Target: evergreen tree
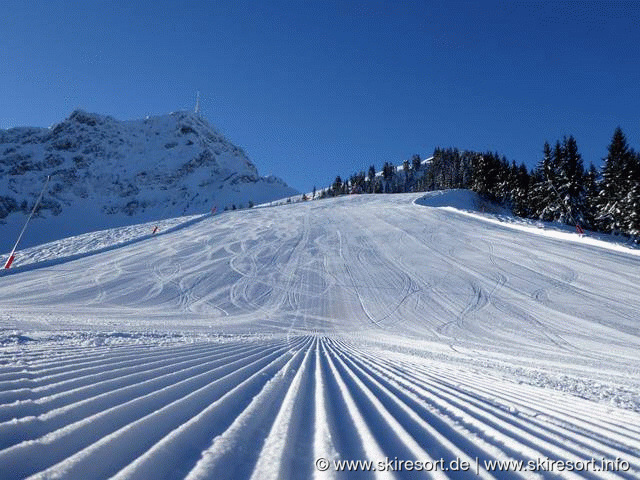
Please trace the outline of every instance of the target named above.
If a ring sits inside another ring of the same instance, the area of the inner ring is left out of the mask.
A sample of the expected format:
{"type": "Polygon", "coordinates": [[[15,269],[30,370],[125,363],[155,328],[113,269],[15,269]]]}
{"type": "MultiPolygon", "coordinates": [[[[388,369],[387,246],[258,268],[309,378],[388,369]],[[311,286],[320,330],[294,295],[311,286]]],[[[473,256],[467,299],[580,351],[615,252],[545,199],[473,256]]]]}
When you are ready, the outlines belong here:
{"type": "Polygon", "coordinates": [[[600,228],[605,232],[618,231],[622,230],[624,226],[624,215],[622,203],[632,187],[633,182],[631,182],[633,158],[632,153],[629,149],[625,136],[620,127],[617,126],[608,149],[608,154],[604,161],[598,204],[597,221],[600,228]]]}
{"type": "Polygon", "coordinates": [[[510,201],[512,208],[514,214],[523,217],[528,217],[530,213],[529,191],[530,187],[530,175],[526,167],[523,162],[519,167],[513,161],[512,165],[510,178],[511,188],[510,201]]]}
{"type": "Polygon", "coordinates": [[[411,160],[412,168],[414,172],[418,172],[420,170],[421,166],[421,160],[419,155],[418,154],[414,154],[411,160]]]}
{"type": "Polygon", "coordinates": [[[628,175],[626,182],[626,194],[621,201],[621,208],[622,218],[621,223],[625,232],[633,237],[637,243],[640,239],[640,156],[630,152],[629,162],[627,167],[628,175]]]}
{"type": "MultiPolygon", "coordinates": [[[[493,198],[500,203],[507,203],[510,201],[513,181],[511,177],[511,169],[507,160],[504,156],[495,163],[496,181],[491,193],[493,198]]],[[[494,157],[499,158],[497,152],[494,157]]]]}
{"type": "Polygon", "coordinates": [[[485,155],[481,154],[474,158],[473,166],[472,185],[472,190],[484,196],[488,196],[490,188],[489,181],[489,177],[491,169],[491,163],[489,154],[485,155]]]}
{"type": "Polygon", "coordinates": [[[546,207],[553,194],[550,184],[550,180],[553,175],[553,167],[551,149],[549,143],[545,142],[543,148],[543,157],[538,164],[535,169],[532,176],[531,201],[531,215],[536,218],[544,220],[551,220],[547,217],[548,213],[546,207]]]}
{"type": "Polygon", "coordinates": [[[599,191],[598,182],[599,175],[595,166],[591,162],[589,169],[586,174],[584,182],[585,194],[585,223],[589,228],[596,229],[596,222],[598,198],[599,191]]]}
{"type": "Polygon", "coordinates": [[[546,185],[544,178],[543,170],[540,165],[543,162],[540,162],[533,171],[531,175],[530,185],[529,206],[530,216],[533,218],[540,218],[543,208],[543,196],[539,190],[546,185]]]}
{"type": "Polygon", "coordinates": [[[332,193],[334,196],[341,195],[343,192],[343,183],[341,177],[338,175],[335,180],[332,186],[332,193]]]}
{"type": "Polygon", "coordinates": [[[410,165],[409,160],[404,160],[403,163],[404,182],[403,187],[403,192],[407,192],[408,190],[409,181],[410,169],[410,165]]]}
{"type": "Polygon", "coordinates": [[[536,185],[536,196],[538,200],[539,211],[537,213],[537,217],[542,220],[549,221],[556,221],[560,219],[564,209],[560,195],[558,191],[560,165],[564,156],[560,142],[558,141],[552,153],[549,143],[545,142],[543,152],[543,158],[539,166],[541,170],[541,177],[536,185]]]}
{"type": "Polygon", "coordinates": [[[383,166],[382,175],[385,181],[390,182],[394,174],[395,168],[390,162],[385,162],[383,166]]]}
{"type": "Polygon", "coordinates": [[[369,187],[368,189],[369,193],[374,193],[375,189],[376,170],[374,165],[370,165],[368,172],[368,183],[369,187]]]}
{"type": "Polygon", "coordinates": [[[349,182],[352,190],[348,193],[363,193],[365,190],[365,173],[362,171],[358,173],[351,176],[349,182]]]}
{"type": "Polygon", "coordinates": [[[462,153],[456,174],[458,184],[458,188],[463,188],[467,189],[471,188],[472,175],[473,171],[472,163],[475,156],[477,156],[477,153],[473,152],[466,151],[462,153]]]}
{"type": "Polygon", "coordinates": [[[394,193],[391,183],[393,179],[395,171],[395,167],[389,162],[385,162],[383,166],[382,173],[382,177],[384,180],[384,193],[394,193]]]}
{"type": "Polygon", "coordinates": [[[560,218],[561,223],[574,223],[583,224],[585,221],[585,208],[586,206],[584,184],[584,168],[582,158],[578,151],[577,143],[572,135],[568,139],[566,137],[563,142],[561,159],[558,163],[558,179],[557,190],[560,196],[563,208],[560,218]]]}

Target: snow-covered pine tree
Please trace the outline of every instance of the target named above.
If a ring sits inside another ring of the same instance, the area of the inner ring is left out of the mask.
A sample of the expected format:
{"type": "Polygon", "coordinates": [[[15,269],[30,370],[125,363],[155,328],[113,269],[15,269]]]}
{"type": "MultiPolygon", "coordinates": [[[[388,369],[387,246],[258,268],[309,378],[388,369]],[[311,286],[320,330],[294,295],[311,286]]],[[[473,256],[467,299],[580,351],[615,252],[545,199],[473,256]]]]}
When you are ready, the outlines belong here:
{"type": "Polygon", "coordinates": [[[598,210],[596,220],[600,229],[605,232],[620,231],[624,229],[624,214],[622,206],[622,202],[632,186],[629,177],[632,173],[633,156],[629,149],[625,136],[621,128],[617,126],[608,149],[608,154],[604,161],[598,201],[598,210]]]}
{"type": "Polygon", "coordinates": [[[597,169],[592,162],[585,176],[584,184],[585,186],[585,222],[586,226],[593,229],[597,228],[596,222],[599,188],[599,174],[597,169]]]}
{"type": "Polygon", "coordinates": [[[411,159],[411,162],[412,168],[414,172],[418,172],[420,170],[421,166],[421,160],[419,155],[418,154],[414,154],[411,159]]]}
{"type": "Polygon", "coordinates": [[[459,180],[458,188],[462,188],[467,189],[471,187],[472,173],[472,164],[474,157],[478,155],[477,153],[468,151],[463,151],[457,175],[459,180]]]}
{"type": "Polygon", "coordinates": [[[628,172],[626,194],[620,203],[621,207],[622,219],[621,223],[625,232],[634,237],[636,242],[640,241],[640,154],[637,155],[630,151],[630,155],[628,168],[628,172]]]}
{"type": "Polygon", "coordinates": [[[529,195],[528,202],[529,214],[531,218],[539,219],[543,208],[543,198],[544,196],[540,190],[546,183],[544,179],[544,175],[541,161],[531,173],[529,195]]]}
{"type": "Polygon", "coordinates": [[[335,180],[332,186],[331,191],[332,195],[335,196],[340,195],[344,193],[343,186],[344,188],[343,182],[340,176],[338,175],[335,180]]]}
{"type": "Polygon", "coordinates": [[[529,193],[530,181],[530,175],[524,163],[517,167],[514,160],[511,167],[511,174],[510,178],[511,186],[511,204],[514,215],[515,214],[522,217],[528,217],[530,214],[529,193]]]}
{"type": "Polygon", "coordinates": [[[372,163],[369,168],[368,172],[367,185],[367,189],[369,193],[374,193],[375,189],[375,185],[376,173],[375,167],[372,163]]]}
{"type": "Polygon", "coordinates": [[[582,158],[578,151],[577,143],[572,135],[568,138],[565,137],[562,147],[563,157],[559,163],[558,180],[557,190],[560,195],[564,207],[560,219],[562,223],[574,223],[585,224],[585,211],[586,207],[584,183],[584,168],[582,158]]]}
{"type": "Polygon", "coordinates": [[[501,159],[496,152],[496,158],[498,161],[496,165],[497,176],[496,174],[497,182],[493,196],[501,203],[506,203],[510,201],[512,188],[511,177],[511,173],[510,164],[504,156],[501,159]]]}
{"type": "Polygon", "coordinates": [[[382,173],[384,180],[388,182],[392,179],[394,174],[395,168],[392,163],[388,162],[385,162],[383,166],[382,173]]]}
{"type": "Polygon", "coordinates": [[[476,156],[472,159],[472,164],[471,187],[477,193],[493,200],[499,200],[498,196],[501,187],[502,177],[499,158],[497,154],[489,153],[484,153],[476,156]]]}
{"type": "Polygon", "coordinates": [[[557,142],[555,151],[553,154],[549,143],[545,142],[543,149],[543,158],[539,163],[534,174],[535,181],[533,189],[533,194],[535,206],[535,217],[547,221],[553,221],[558,219],[561,209],[560,200],[555,191],[558,176],[556,162],[557,157],[562,155],[561,147],[559,142],[557,142]]]}
{"type": "Polygon", "coordinates": [[[409,160],[404,160],[403,163],[403,172],[404,176],[403,191],[406,192],[408,191],[409,180],[409,176],[411,173],[410,168],[410,164],[409,160]]]}
{"type": "Polygon", "coordinates": [[[505,175],[506,181],[505,203],[511,206],[513,211],[517,210],[517,185],[518,167],[513,159],[511,163],[506,169],[505,175]]]}

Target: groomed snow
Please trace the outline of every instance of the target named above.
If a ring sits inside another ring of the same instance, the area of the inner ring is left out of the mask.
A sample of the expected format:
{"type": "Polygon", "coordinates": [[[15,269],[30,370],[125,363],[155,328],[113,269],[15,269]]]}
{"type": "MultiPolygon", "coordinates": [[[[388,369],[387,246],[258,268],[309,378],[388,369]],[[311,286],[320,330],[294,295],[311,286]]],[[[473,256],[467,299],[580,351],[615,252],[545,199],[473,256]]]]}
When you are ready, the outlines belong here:
{"type": "Polygon", "coordinates": [[[0,275],[0,474],[3,478],[255,478],[424,478],[425,472],[320,472],[316,459],[466,461],[474,468],[467,472],[429,472],[433,477],[480,478],[638,478],[640,471],[640,259],[633,251],[604,248],[565,230],[562,235],[539,235],[552,227],[506,226],[504,211],[481,212],[467,192],[439,194],[363,195],[209,215],[156,237],[122,229],[120,241],[105,248],[104,232],[47,245],[46,254],[31,253],[32,263],[0,275]],[[628,471],[494,472],[483,467],[486,460],[535,460],[622,460],[628,471]]]}

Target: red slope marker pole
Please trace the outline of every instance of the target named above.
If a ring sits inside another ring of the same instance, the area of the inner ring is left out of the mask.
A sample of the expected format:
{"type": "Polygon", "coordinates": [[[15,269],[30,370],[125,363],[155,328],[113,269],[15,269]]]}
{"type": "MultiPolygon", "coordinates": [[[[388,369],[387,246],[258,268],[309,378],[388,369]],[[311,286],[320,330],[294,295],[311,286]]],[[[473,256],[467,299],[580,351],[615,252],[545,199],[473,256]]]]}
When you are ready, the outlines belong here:
{"type": "Polygon", "coordinates": [[[15,254],[11,254],[4,266],[5,269],[9,269],[15,258],[15,254]]]}
{"type": "Polygon", "coordinates": [[[28,224],[37,208],[43,196],[50,179],[48,175],[44,186],[29,216],[23,227],[13,248],[7,261],[4,266],[4,269],[9,269],[15,258],[15,252],[22,237],[26,229],[28,224]]]}

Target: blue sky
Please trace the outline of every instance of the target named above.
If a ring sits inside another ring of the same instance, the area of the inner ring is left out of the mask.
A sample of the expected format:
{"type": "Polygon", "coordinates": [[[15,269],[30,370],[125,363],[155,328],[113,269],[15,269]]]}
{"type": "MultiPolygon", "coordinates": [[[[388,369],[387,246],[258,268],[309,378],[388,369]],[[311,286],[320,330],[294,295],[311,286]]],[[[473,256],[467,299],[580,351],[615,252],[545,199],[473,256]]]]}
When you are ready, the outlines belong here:
{"type": "Polygon", "coordinates": [[[380,1],[156,1],[117,2],[88,0],[31,2],[4,0],[0,20],[0,128],[25,125],[48,126],[65,118],[76,107],[126,120],[194,107],[196,89],[201,91],[202,114],[236,144],[245,149],[262,174],[276,174],[301,191],[329,184],[337,173],[344,176],[389,161],[398,164],[415,153],[430,154],[436,146],[495,151],[532,167],[540,158],[543,144],[573,133],[586,163],[600,165],[615,127],[621,125],[633,147],[640,148],[640,1],[571,2],[495,1],[392,2],[380,1]]]}

